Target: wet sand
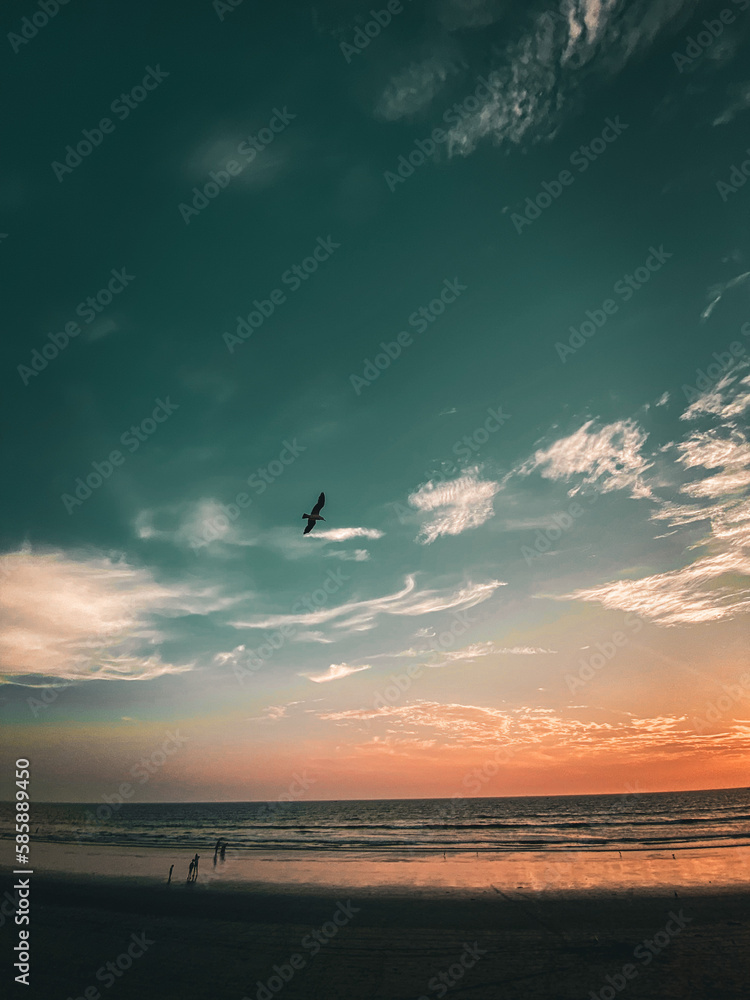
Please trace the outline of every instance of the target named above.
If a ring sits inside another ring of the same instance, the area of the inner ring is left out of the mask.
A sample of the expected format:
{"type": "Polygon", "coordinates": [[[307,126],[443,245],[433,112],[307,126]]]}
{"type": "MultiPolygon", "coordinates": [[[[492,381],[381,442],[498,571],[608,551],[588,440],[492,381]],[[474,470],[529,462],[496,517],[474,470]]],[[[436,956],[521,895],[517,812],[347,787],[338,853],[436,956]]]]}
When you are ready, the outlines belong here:
{"type": "Polygon", "coordinates": [[[707,886],[744,890],[750,887],[750,846],[676,846],[657,850],[645,848],[626,851],[489,851],[485,852],[449,851],[417,852],[261,850],[235,853],[230,846],[225,862],[213,863],[213,845],[191,844],[180,849],[146,848],[67,843],[34,843],[33,865],[39,872],[84,875],[148,877],[165,882],[171,863],[175,863],[174,881],[186,880],[189,860],[199,852],[199,882],[202,887],[242,882],[256,889],[306,886],[323,888],[339,885],[342,890],[375,887],[390,891],[405,887],[483,889],[491,885],[537,892],[616,890],[661,891],[666,895],[697,890],[707,886]]]}
{"type": "MultiPolygon", "coordinates": [[[[46,998],[206,1000],[267,1000],[278,995],[288,1000],[414,1000],[447,996],[449,1000],[585,1000],[591,998],[637,1000],[745,1000],[750,976],[750,893],[726,886],[690,890],[596,888],[586,892],[512,887],[506,883],[470,888],[405,884],[402,888],[351,886],[341,874],[336,888],[212,880],[187,886],[183,876],[169,887],[150,878],[37,873],[33,881],[32,988],[17,987],[20,996],[46,998]]],[[[0,933],[4,942],[16,934],[8,921],[0,933]]]]}

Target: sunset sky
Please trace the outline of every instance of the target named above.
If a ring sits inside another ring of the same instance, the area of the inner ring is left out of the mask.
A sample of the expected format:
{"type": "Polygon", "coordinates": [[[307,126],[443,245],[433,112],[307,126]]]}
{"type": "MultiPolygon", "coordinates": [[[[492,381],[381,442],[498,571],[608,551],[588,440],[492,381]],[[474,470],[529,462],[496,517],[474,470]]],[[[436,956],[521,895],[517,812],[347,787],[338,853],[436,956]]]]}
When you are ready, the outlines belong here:
{"type": "MultiPolygon", "coordinates": [[[[96,802],[132,781],[135,801],[375,798],[645,791],[746,785],[750,739],[750,662],[747,657],[750,554],[750,183],[750,82],[746,62],[750,0],[709,7],[685,0],[570,0],[514,5],[497,0],[413,0],[379,26],[365,3],[164,5],[70,3],[28,40],[8,42],[1,80],[24,99],[2,111],[9,142],[0,175],[0,254],[7,300],[2,350],[6,433],[0,585],[3,759],[29,758],[36,800],[96,802]],[[304,538],[302,519],[325,490],[325,520],[304,538]],[[149,780],[132,778],[145,756],[149,780]]],[[[4,11],[5,33],[18,33],[30,7],[14,0],[4,11]]]]}

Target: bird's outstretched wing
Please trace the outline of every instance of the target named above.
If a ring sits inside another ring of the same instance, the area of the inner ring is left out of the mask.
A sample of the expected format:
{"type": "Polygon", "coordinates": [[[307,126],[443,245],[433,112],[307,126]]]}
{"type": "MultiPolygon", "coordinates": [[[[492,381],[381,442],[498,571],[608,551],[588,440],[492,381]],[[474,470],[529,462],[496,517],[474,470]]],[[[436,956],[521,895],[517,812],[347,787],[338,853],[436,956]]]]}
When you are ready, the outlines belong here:
{"type": "Polygon", "coordinates": [[[325,495],[322,491],[316,504],[312,509],[311,514],[318,515],[323,507],[325,503],[325,495]]]}
{"type": "Polygon", "coordinates": [[[303,534],[308,534],[314,527],[316,523],[315,519],[309,518],[306,527],[304,530],[303,534]]]}

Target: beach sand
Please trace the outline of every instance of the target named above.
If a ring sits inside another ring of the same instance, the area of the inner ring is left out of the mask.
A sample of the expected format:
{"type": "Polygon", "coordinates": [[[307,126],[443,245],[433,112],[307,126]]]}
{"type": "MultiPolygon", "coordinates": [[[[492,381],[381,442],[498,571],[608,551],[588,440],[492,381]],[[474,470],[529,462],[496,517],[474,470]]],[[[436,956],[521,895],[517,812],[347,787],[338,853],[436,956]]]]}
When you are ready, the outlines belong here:
{"type": "Polygon", "coordinates": [[[750,893],[728,886],[699,890],[593,889],[586,892],[521,889],[501,885],[469,888],[415,886],[345,887],[302,886],[215,882],[187,886],[182,875],[171,887],[147,877],[36,873],[33,881],[32,987],[17,995],[48,999],[85,998],[193,1000],[263,1000],[280,995],[285,1000],[412,1000],[447,997],[451,1000],[583,1000],[590,997],[661,1000],[747,1000],[750,977],[750,893]],[[146,949],[121,976],[96,972],[124,953],[136,934],[146,949]],[[315,929],[324,941],[315,952],[315,929]],[[288,981],[274,978],[277,965],[288,981]]]}

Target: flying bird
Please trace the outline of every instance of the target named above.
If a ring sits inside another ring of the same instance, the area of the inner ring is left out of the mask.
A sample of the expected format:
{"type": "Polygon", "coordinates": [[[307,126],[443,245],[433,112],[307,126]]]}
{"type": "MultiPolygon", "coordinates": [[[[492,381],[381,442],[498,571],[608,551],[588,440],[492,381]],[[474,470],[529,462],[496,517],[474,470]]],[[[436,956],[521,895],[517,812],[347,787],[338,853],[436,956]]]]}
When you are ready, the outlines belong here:
{"type": "Polygon", "coordinates": [[[320,514],[320,511],[323,507],[325,503],[325,494],[321,492],[317,501],[310,514],[302,514],[303,519],[307,519],[307,525],[302,534],[307,534],[314,528],[316,521],[325,520],[320,514]]]}

